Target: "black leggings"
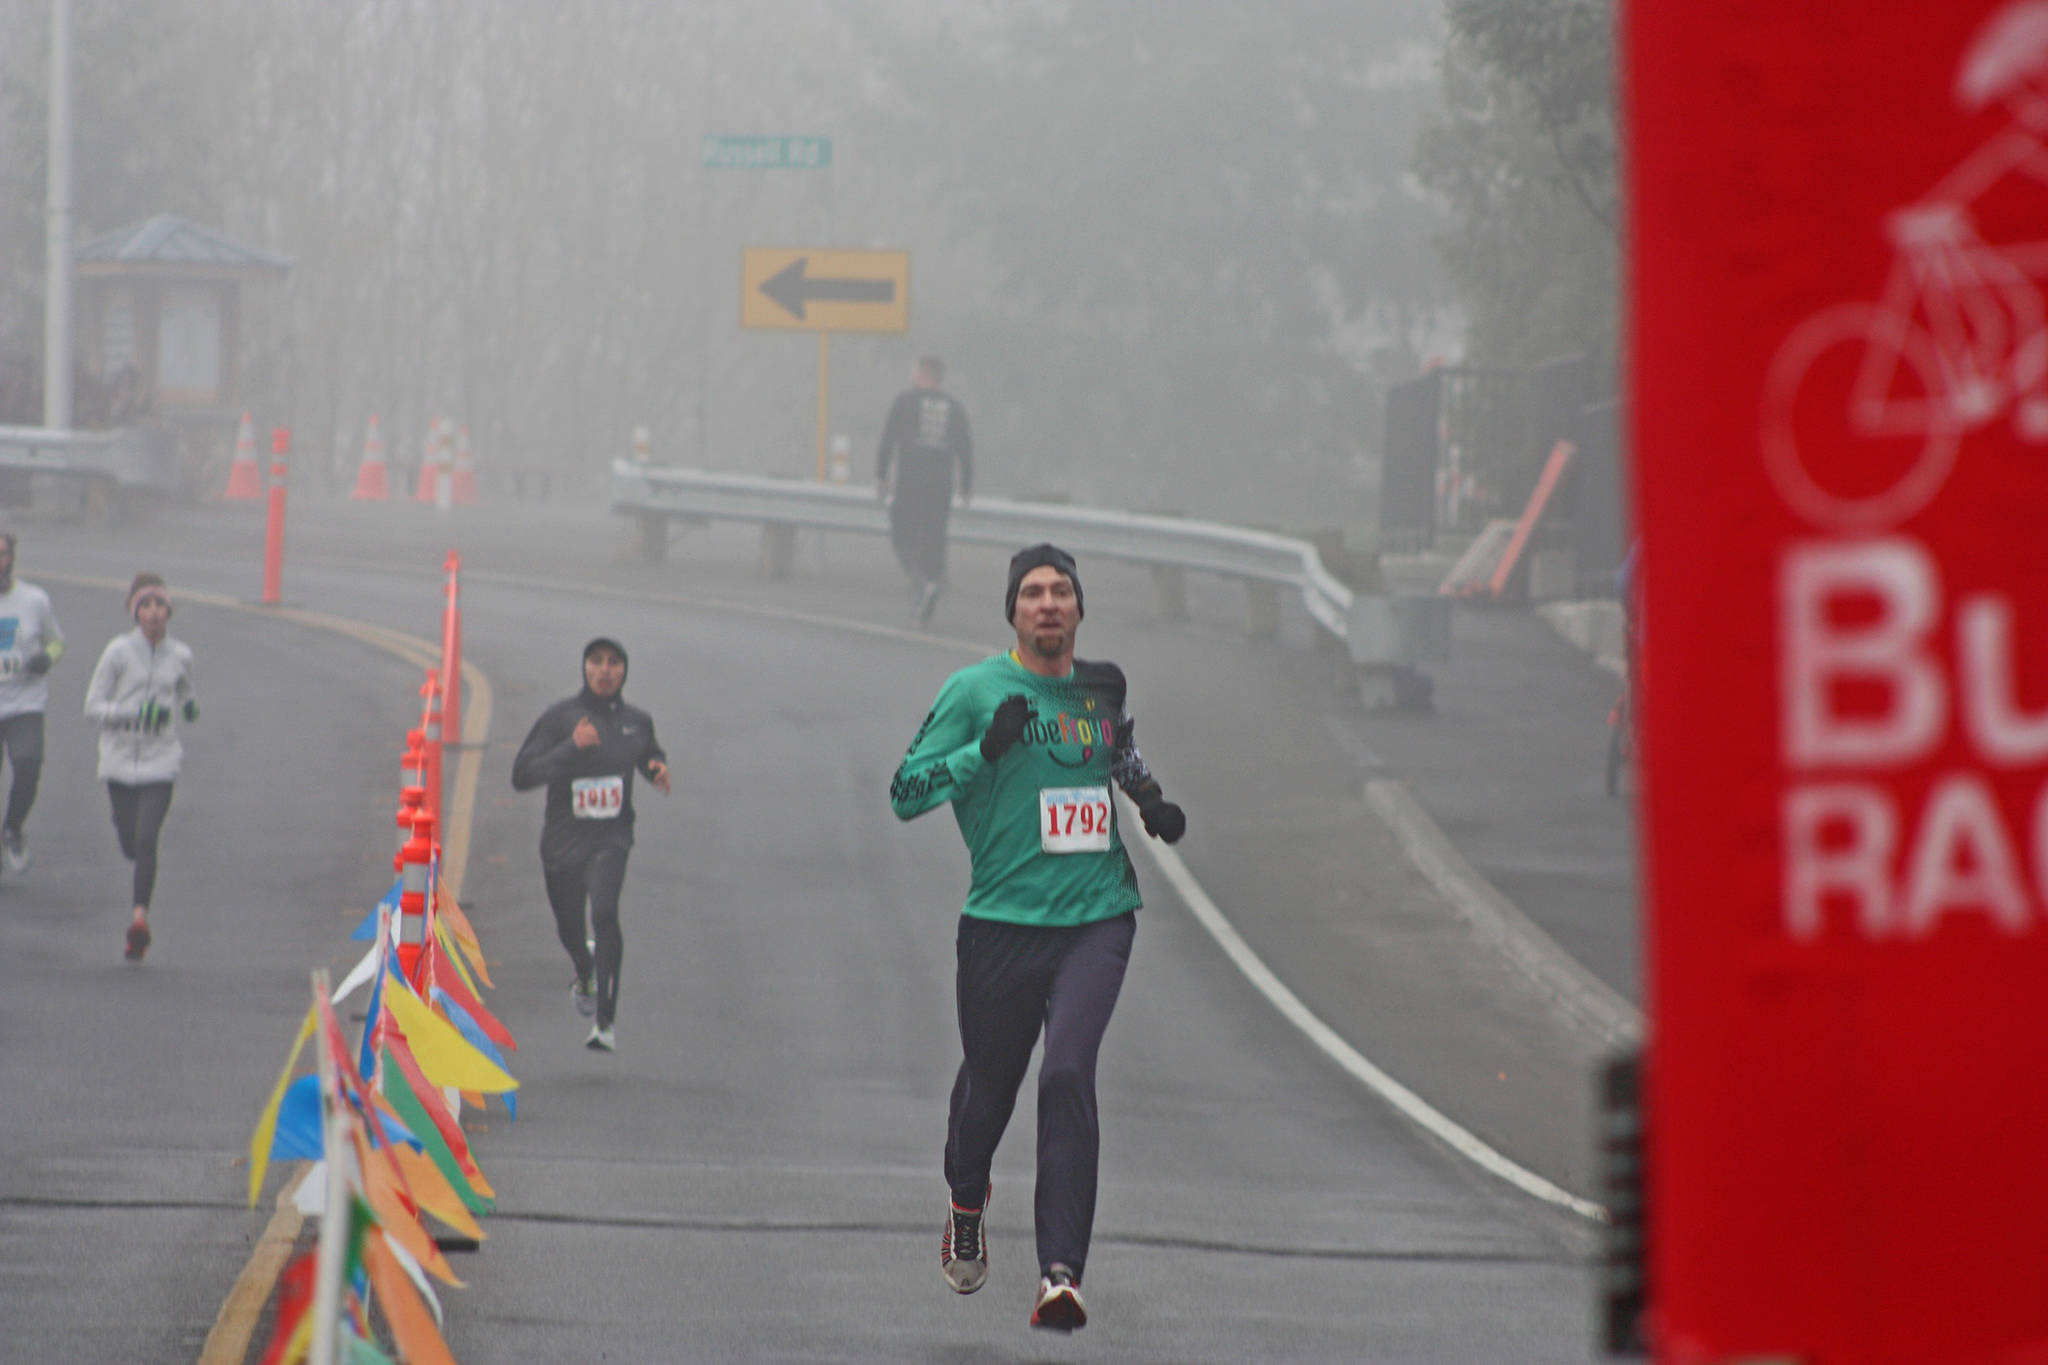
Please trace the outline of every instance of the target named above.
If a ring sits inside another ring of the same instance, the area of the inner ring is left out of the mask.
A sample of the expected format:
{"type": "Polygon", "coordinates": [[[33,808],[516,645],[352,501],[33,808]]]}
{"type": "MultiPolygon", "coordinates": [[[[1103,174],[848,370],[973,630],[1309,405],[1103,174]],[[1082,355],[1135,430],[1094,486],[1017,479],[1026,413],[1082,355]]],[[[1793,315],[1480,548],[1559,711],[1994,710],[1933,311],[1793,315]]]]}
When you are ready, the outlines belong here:
{"type": "Polygon", "coordinates": [[[1088,1253],[1097,1194],[1099,1123],[1095,1084],[1097,1053],[1118,998],[1134,941],[1136,913],[1075,927],[1040,928],[961,917],[958,930],[956,996],[964,1056],[951,1097],[944,1170],[954,1201],[965,1208],[982,1205],[994,1153],[1009,1120],[1042,1025],[1045,1040],[1039,1075],[1037,1157],[1034,1218],[1041,1271],[1058,1261],[1081,1277],[1088,1253]]]}
{"type": "Polygon", "coordinates": [[[172,799],[173,783],[165,781],[133,785],[116,782],[108,783],[114,823],[123,855],[134,863],[133,882],[133,905],[148,908],[156,876],[159,835],[172,799]]]}
{"type": "Polygon", "coordinates": [[[37,794],[44,751],[44,716],[40,713],[24,713],[0,721],[0,746],[4,746],[6,758],[14,770],[4,818],[0,823],[5,829],[20,833],[37,794]]]}
{"type": "Polygon", "coordinates": [[[562,945],[571,957],[579,979],[588,979],[594,967],[587,939],[594,934],[596,946],[595,968],[598,990],[597,1023],[609,1028],[615,1017],[623,950],[619,904],[629,849],[609,845],[598,849],[581,862],[559,865],[542,864],[546,888],[562,945]]]}

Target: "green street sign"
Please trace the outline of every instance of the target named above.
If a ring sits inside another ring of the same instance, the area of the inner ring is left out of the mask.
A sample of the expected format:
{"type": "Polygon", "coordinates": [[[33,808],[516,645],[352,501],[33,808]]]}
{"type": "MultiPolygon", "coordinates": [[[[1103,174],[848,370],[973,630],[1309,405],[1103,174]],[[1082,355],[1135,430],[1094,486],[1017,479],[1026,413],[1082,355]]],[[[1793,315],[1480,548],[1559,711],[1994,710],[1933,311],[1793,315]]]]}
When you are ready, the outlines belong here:
{"type": "Polygon", "coordinates": [[[704,166],[713,169],[828,169],[832,162],[831,138],[806,136],[708,135],[703,140],[704,166]]]}

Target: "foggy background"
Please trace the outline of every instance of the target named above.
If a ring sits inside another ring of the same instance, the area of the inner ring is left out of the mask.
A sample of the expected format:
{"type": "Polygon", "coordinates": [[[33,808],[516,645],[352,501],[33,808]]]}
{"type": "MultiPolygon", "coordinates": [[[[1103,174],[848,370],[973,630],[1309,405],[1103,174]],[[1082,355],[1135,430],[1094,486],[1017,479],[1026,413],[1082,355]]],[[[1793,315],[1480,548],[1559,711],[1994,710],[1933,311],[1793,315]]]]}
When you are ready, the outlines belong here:
{"type": "MultiPolygon", "coordinates": [[[[579,495],[599,496],[602,469],[647,424],[658,461],[807,476],[815,465],[817,346],[809,336],[738,329],[740,252],[746,246],[883,247],[911,253],[910,332],[831,339],[831,428],[852,437],[854,478],[867,479],[885,406],[920,351],[940,352],[975,424],[980,489],[1303,529],[1369,527],[1384,388],[1435,359],[1514,366],[1582,350],[1611,375],[1615,220],[1608,0],[1037,0],[598,0],[76,0],[76,241],[167,211],[294,261],[287,278],[244,291],[245,407],[297,430],[301,487],[347,489],[372,411],[401,473],[436,415],[468,423],[480,465],[554,467],[579,495]],[[701,140],[716,133],[828,136],[829,170],[707,170],[701,140]]],[[[0,422],[39,423],[48,0],[0,1],[0,422]]],[[[79,425],[91,425],[89,374],[81,375],[79,425]]]]}

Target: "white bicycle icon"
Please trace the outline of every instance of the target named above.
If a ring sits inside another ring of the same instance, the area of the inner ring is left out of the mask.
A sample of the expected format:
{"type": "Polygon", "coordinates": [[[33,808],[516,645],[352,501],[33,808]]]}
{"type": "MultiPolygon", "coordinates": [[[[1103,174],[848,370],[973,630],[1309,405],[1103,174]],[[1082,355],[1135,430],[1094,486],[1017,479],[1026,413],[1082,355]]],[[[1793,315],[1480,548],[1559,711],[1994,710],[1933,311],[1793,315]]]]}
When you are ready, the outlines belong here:
{"type": "Polygon", "coordinates": [[[2041,281],[2048,280],[2048,242],[1989,243],[1973,218],[1973,209],[2001,185],[2018,184],[2031,196],[2048,186],[2048,0],[2013,0],[1980,26],[1960,64],[1953,93],[1960,109],[1973,112],[2000,102],[2011,116],[2007,126],[1950,169],[1920,202],[1891,214],[1885,225],[1895,251],[1886,281],[1875,303],[1845,303],[1821,310],[1792,329],[1771,361],[1762,397],[1761,432],[1765,468],[1786,505],[1815,524],[1861,532],[1897,524],[1925,508],[1948,481],[1964,437],[2010,412],[2021,440],[2048,443],[2048,338],[2041,281]]]}
{"type": "Polygon", "coordinates": [[[2038,279],[2048,277],[2048,247],[1991,246],[1978,238],[1961,208],[1937,203],[1899,211],[1888,224],[1898,250],[1878,302],[1835,305],[1807,318],[1786,339],[1772,360],[1765,385],[1762,433],[1766,467],[1786,504],[1815,523],[1847,530],[1867,530],[1899,523],[1930,503],[1952,471],[1963,436],[2011,411],[2023,439],[2048,441],[2048,331],[2038,279]],[[1839,451],[1845,442],[1856,452],[1822,473],[1814,457],[1822,450],[1839,451]]]}

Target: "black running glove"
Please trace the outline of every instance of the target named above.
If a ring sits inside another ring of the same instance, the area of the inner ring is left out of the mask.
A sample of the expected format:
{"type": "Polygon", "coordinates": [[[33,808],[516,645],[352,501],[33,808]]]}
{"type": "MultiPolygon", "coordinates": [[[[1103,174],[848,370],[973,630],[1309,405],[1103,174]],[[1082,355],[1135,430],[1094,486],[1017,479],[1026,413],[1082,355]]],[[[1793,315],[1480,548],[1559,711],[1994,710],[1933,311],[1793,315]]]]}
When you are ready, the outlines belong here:
{"type": "Polygon", "coordinates": [[[183,719],[188,723],[196,722],[199,712],[195,699],[187,699],[183,705],[182,711],[183,719]]]}
{"type": "Polygon", "coordinates": [[[1169,844],[1176,843],[1184,835],[1187,823],[1184,812],[1179,805],[1161,797],[1153,802],[1139,806],[1141,820],[1148,835],[1162,840],[1169,844]]]}
{"type": "Polygon", "coordinates": [[[147,732],[159,731],[168,725],[172,717],[172,711],[170,707],[150,699],[143,703],[138,714],[138,721],[141,729],[147,732]]]}
{"type": "Polygon", "coordinates": [[[1126,793],[1137,805],[1140,817],[1147,834],[1171,844],[1177,842],[1186,831],[1186,817],[1181,807],[1165,798],[1156,779],[1148,775],[1134,787],[1126,788],[1126,793]]]}
{"type": "Polygon", "coordinates": [[[39,677],[45,675],[52,665],[53,659],[47,648],[39,648],[25,659],[24,667],[29,675],[39,677]]]}
{"type": "Polygon", "coordinates": [[[1012,694],[1000,702],[980,743],[980,751],[986,763],[995,763],[1020,739],[1026,726],[1035,716],[1031,701],[1024,695],[1012,694]]]}

